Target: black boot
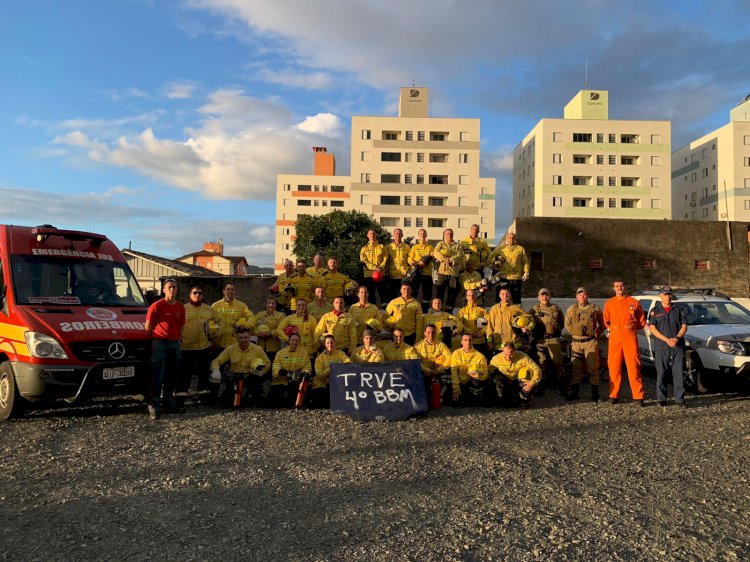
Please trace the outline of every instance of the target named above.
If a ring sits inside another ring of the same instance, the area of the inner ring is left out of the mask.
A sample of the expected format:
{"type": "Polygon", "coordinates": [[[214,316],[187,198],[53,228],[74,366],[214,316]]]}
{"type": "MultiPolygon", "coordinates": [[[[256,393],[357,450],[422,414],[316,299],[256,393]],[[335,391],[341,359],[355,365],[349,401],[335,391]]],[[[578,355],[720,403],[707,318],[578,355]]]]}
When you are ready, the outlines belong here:
{"type": "Polygon", "coordinates": [[[580,399],[579,392],[579,384],[572,384],[571,386],[571,390],[569,394],[566,398],[567,401],[571,401],[578,400],[580,399]]]}
{"type": "Polygon", "coordinates": [[[593,385],[592,383],[591,388],[591,398],[592,402],[598,402],[599,400],[599,385],[593,385]]]}

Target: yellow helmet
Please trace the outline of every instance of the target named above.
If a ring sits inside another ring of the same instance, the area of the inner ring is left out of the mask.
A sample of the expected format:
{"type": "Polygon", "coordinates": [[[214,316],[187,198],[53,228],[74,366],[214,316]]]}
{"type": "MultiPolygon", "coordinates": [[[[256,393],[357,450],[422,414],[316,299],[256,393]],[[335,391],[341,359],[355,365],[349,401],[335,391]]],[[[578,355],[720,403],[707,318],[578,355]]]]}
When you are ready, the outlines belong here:
{"type": "Polygon", "coordinates": [[[528,367],[522,367],[518,372],[517,376],[519,380],[531,380],[532,376],[532,370],[528,367]]]}
{"type": "Polygon", "coordinates": [[[265,367],[265,363],[262,359],[258,358],[256,358],[251,362],[250,367],[252,370],[256,370],[259,368],[263,368],[265,367]]]}
{"type": "Polygon", "coordinates": [[[356,283],[352,281],[352,282],[347,283],[344,288],[344,290],[345,294],[350,295],[354,294],[358,287],[356,283]]]}
{"type": "Polygon", "coordinates": [[[441,354],[436,357],[434,361],[436,365],[441,366],[448,366],[450,363],[450,357],[444,356],[446,355],[441,354]]]}
{"type": "Polygon", "coordinates": [[[219,329],[219,324],[212,320],[209,320],[208,325],[209,331],[212,332],[213,332],[219,329]]]}
{"type": "Polygon", "coordinates": [[[374,318],[369,318],[365,323],[368,327],[377,332],[381,331],[382,329],[382,325],[380,321],[378,319],[374,318]]]}
{"type": "Polygon", "coordinates": [[[486,328],[487,324],[487,319],[483,317],[480,317],[476,319],[476,325],[478,329],[486,328]]]}
{"type": "Polygon", "coordinates": [[[530,318],[524,315],[520,315],[512,319],[511,324],[513,327],[520,328],[528,327],[531,322],[530,318]]]}
{"type": "Polygon", "coordinates": [[[479,364],[475,362],[470,362],[468,365],[467,372],[470,376],[475,375],[473,376],[478,376],[480,373],[479,368],[479,364]]]}
{"type": "Polygon", "coordinates": [[[268,337],[271,333],[270,328],[265,324],[261,324],[256,327],[256,335],[261,336],[268,337]]]}

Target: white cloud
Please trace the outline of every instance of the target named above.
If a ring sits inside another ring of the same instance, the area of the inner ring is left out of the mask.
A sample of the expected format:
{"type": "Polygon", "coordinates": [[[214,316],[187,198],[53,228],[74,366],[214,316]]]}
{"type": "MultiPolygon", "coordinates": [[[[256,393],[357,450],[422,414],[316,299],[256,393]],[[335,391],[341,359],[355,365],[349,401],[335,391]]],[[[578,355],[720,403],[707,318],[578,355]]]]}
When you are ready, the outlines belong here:
{"type": "Polygon", "coordinates": [[[254,239],[259,240],[269,240],[273,241],[274,237],[273,229],[267,226],[260,226],[251,228],[248,234],[254,239]]]}
{"type": "Polygon", "coordinates": [[[192,98],[198,86],[197,82],[189,81],[178,81],[169,83],[163,88],[163,95],[169,99],[187,99],[192,98]]]}
{"type": "Polygon", "coordinates": [[[316,115],[308,117],[301,123],[297,127],[298,129],[309,133],[325,135],[331,135],[336,136],[344,129],[343,124],[339,118],[335,115],[330,113],[320,113],[316,115]]]}
{"type": "Polygon", "coordinates": [[[513,164],[513,147],[509,145],[505,145],[498,149],[493,151],[483,151],[481,165],[483,174],[497,175],[503,173],[512,172],[513,164]]]}
{"type": "Polygon", "coordinates": [[[332,82],[330,73],[319,71],[290,70],[292,69],[279,70],[275,70],[265,67],[259,67],[253,70],[253,77],[269,83],[287,86],[294,88],[303,88],[311,90],[324,90],[330,87],[332,82]]]}

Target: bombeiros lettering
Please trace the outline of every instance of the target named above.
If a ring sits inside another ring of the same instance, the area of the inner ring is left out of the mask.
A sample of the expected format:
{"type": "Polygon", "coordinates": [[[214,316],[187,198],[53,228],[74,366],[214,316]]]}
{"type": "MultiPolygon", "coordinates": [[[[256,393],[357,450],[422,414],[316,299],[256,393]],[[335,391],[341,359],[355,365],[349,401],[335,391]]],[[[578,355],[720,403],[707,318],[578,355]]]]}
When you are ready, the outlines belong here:
{"type": "Polygon", "coordinates": [[[60,329],[62,332],[85,331],[108,330],[145,330],[144,323],[133,321],[110,321],[101,320],[97,321],[84,321],[64,322],[60,323],[60,329]]]}

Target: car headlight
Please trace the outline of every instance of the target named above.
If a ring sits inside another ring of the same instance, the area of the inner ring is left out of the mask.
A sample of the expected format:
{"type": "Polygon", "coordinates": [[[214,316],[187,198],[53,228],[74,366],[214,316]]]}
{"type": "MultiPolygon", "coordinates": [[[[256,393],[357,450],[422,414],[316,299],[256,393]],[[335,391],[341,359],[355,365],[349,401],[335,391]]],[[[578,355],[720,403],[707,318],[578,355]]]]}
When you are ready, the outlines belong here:
{"type": "Polygon", "coordinates": [[[723,353],[735,355],[744,355],[745,353],[744,348],[740,342],[725,340],[717,340],[717,348],[723,353]]]}
{"type": "Polygon", "coordinates": [[[32,356],[39,358],[51,359],[68,359],[68,357],[58,341],[54,338],[48,335],[40,333],[27,331],[24,334],[26,342],[32,356]]]}

